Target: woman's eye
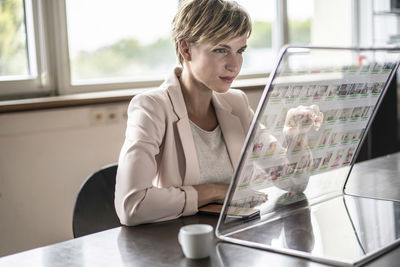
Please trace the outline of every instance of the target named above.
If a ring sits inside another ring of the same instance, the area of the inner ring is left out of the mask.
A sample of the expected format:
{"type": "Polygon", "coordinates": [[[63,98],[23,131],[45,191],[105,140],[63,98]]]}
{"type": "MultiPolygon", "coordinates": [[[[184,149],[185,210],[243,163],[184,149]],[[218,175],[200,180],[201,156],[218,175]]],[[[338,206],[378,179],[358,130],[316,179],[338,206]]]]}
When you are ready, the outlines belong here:
{"type": "Polygon", "coordinates": [[[215,49],[214,52],[219,53],[226,53],[227,52],[226,49],[222,48],[217,48],[219,49],[215,49]]]}
{"type": "Polygon", "coordinates": [[[245,51],[245,49],[240,49],[240,51],[239,49],[237,53],[239,54],[243,54],[245,51]]]}

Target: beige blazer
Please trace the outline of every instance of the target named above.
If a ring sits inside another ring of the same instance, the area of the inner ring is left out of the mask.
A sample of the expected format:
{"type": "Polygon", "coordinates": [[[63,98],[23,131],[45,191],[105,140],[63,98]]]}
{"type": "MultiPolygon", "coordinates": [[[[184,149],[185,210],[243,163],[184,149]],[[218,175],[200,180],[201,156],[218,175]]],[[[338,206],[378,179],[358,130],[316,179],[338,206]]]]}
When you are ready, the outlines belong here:
{"type": "MultiPolygon", "coordinates": [[[[192,185],[199,184],[200,174],[196,152],[185,104],[178,78],[181,72],[180,67],[175,70],[157,90],[150,90],[136,96],[132,99],[128,108],[128,117],[125,141],[122,147],[119,158],[115,192],[115,208],[122,224],[127,225],[134,225],[173,219],[182,216],[195,214],[198,210],[197,192],[192,185]]],[[[213,93],[212,101],[233,167],[237,166],[242,147],[253,117],[253,112],[250,107],[246,96],[242,91],[230,89],[226,94],[213,93]]]]}

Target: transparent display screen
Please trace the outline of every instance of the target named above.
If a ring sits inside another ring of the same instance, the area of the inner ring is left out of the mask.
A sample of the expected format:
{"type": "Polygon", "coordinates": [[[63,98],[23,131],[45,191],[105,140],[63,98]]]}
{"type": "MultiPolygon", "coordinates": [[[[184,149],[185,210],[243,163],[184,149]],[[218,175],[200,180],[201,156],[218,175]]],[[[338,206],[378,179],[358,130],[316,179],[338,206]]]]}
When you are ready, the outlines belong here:
{"type": "Polygon", "coordinates": [[[246,232],[255,227],[284,218],[300,209],[309,208],[342,195],[344,186],[359,149],[360,145],[377,110],[380,102],[391,79],[398,66],[398,53],[393,51],[322,48],[300,48],[288,47],[281,56],[278,66],[265,90],[246,141],[239,164],[234,176],[219,223],[217,232],[222,235],[237,235],[246,228],[246,232]]]}

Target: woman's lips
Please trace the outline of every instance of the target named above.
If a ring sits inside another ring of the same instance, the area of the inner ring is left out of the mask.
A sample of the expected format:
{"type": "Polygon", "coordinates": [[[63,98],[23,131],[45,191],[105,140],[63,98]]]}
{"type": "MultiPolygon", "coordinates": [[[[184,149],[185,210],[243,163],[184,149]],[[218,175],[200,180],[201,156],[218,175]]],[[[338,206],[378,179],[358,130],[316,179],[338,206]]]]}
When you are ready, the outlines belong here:
{"type": "Polygon", "coordinates": [[[219,78],[225,82],[228,83],[232,83],[235,77],[231,76],[220,76],[219,78]]]}

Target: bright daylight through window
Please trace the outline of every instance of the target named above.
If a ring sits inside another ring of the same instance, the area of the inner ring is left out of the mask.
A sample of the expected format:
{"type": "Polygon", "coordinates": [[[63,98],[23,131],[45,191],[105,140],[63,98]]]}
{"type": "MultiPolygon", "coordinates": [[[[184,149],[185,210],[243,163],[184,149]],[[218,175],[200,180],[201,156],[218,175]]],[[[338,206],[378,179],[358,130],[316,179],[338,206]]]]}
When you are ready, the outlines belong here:
{"type": "Polygon", "coordinates": [[[166,71],[170,70],[175,64],[175,51],[170,36],[171,21],[177,9],[177,0],[171,0],[157,1],[157,5],[152,1],[138,1],[116,0],[111,2],[107,0],[85,0],[83,1],[67,1],[67,15],[70,59],[72,84],[86,83],[90,81],[109,79],[115,81],[119,79],[130,80],[145,80],[157,78],[166,71]],[[90,19],[87,18],[90,13],[90,19]]]}
{"type": "Polygon", "coordinates": [[[309,45],[311,42],[311,24],[313,20],[313,0],[306,0],[300,1],[292,0],[288,0],[287,3],[288,23],[289,39],[289,43],[301,45],[309,45]]]}
{"type": "MultiPolygon", "coordinates": [[[[176,65],[175,50],[170,35],[172,19],[177,9],[178,0],[166,0],[158,2],[156,9],[152,1],[137,1],[115,0],[111,6],[108,0],[86,0],[84,1],[67,1],[67,11],[69,46],[72,82],[74,84],[93,82],[99,82],[109,79],[114,81],[123,80],[136,80],[161,79],[176,65]],[[96,9],[92,10],[95,4],[96,9]]],[[[245,59],[242,73],[265,73],[272,66],[274,55],[272,48],[272,29],[275,16],[274,0],[239,0],[238,2],[247,9],[253,19],[253,32],[249,42],[249,47],[245,54],[245,59]]]]}
{"type": "MultiPolygon", "coordinates": [[[[0,0],[0,96],[16,96],[30,93],[39,95],[64,94],[156,86],[177,64],[174,45],[171,39],[171,22],[178,8],[179,0],[148,1],[138,0],[59,0],[55,1],[39,0],[0,0]]],[[[331,1],[295,0],[278,1],[274,0],[236,0],[249,12],[253,25],[253,29],[244,58],[241,74],[264,78],[273,67],[279,49],[284,43],[307,45],[351,45],[349,5],[346,0],[331,1]],[[344,18],[338,21],[336,17],[344,18]]]]}
{"type": "Polygon", "coordinates": [[[0,3],[0,80],[5,80],[16,79],[16,76],[24,76],[29,75],[28,51],[24,8],[24,0],[1,0],[0,3]]]}

